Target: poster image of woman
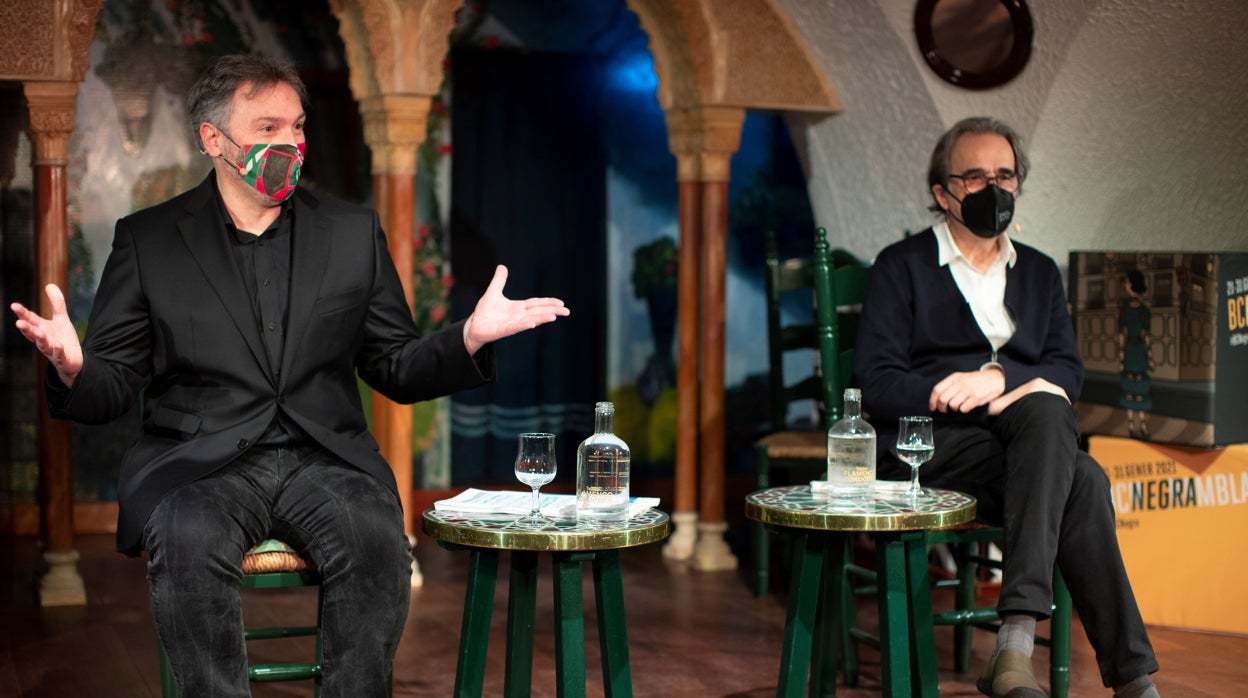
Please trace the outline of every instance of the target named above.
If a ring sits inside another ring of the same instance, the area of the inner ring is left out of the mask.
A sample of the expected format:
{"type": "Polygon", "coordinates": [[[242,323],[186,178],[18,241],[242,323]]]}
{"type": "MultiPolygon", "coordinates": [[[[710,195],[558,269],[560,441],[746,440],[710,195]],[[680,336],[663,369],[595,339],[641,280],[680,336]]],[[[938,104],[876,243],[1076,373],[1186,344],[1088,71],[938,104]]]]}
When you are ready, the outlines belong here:
{"type": "Polygon", "coordinates": [[[1147,288],[1144,275],[1139,270],[1130,270],[1124,280],[1124,298],[1119,308],[1118,329],[1119,359],[1121,363],[1121,392],[1119,406],[1127,411],[1128,430],[1131,438],[1150,439],[1147,417],[1152,408],[1150,392],[1150,373],[1156,367],[1151,352],[1151,339],[1150,335],[1151,313],[1143,298],[1147,288]]]}

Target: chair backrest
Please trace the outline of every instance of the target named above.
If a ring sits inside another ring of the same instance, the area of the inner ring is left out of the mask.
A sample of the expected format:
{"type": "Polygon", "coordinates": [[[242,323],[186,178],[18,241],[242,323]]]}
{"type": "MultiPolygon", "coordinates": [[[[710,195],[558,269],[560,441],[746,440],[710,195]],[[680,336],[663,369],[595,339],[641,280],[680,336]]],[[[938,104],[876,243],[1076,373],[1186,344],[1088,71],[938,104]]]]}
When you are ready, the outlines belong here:
{"type": "Polygon", "coordinates": [[[843,389],[851,387],[858,319],[866,290],[869,267],[848,252],[831,249],[824,228],[817,228],[815,244],[815,300],[817,320],[817,336],[821,361],[821,391],[825,404],[825,429],[841,417],[843,389]]]}
{"type": "Polygon", "coordinates": [[[819,402],[822,396],[820,383],[811,360],[809,372],[796,376],[785,375],[785,356],[793,352],[814,352],[818,350],[814,310],[814,257],[800,257],[780,258],[774,234],[768,233],[766,239],[765,285],[769,371],[770,431],[781,431],[787,429],[790,406],[805,401],[819,402]],[[787,300],[801,309],[810,309],[809,314],[799,315],[799,321],[786,323],[783,309],[787,300]]]}
{"type": "Polygon", "coordinates": [[[856,319],[864,293],[867,267],[844,250],[830,250],[824,228],[816,231],[815,254],[809,257],[780,258],[774,235],[767,235],[765,282],[767,314],[771,431],[786,429],[788,411],[792,404],[809,400],[815,404],[825,430],[841,415],[842,389],[850,384],[852,371],[852,345],[856,336],[856,319]],[[784,355],[795,351],[807,351],[813,354],[810,372],[798,377],[787,377],[784,368],[784,355]],[[782,309],[785,298],[800,295],[801,307],[810,309],[806,319],[785,324],[782,309]],[[838,366],[837,371],[823,371],[820,366],[838,366]],[[830,309],[826,318],[820,307],[830,309]]]}

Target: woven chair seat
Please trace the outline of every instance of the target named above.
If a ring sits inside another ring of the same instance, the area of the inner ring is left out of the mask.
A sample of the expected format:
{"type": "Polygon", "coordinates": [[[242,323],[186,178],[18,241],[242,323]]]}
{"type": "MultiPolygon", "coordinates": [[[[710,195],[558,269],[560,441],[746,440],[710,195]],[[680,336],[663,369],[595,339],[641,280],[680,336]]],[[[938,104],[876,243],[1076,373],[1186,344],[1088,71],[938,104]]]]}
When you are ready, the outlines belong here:
{"type": "Polygon", "coordinates": [[[802,459],[821,460],[827,457],[827,438],[826,433],[819,431],[786,431],[769,434],[757,442],[766,447],[768,456],[774,459],[802,459]]]}
{"type": "Polygon", "coordinates": [[[245,554],[241,566],[244,574],[257,574],[283,572],[296,572],[315,569],[315,565],[312,561],[298,553],[292,548],[283,542],[271,539],[261,543],[245,554]]]}

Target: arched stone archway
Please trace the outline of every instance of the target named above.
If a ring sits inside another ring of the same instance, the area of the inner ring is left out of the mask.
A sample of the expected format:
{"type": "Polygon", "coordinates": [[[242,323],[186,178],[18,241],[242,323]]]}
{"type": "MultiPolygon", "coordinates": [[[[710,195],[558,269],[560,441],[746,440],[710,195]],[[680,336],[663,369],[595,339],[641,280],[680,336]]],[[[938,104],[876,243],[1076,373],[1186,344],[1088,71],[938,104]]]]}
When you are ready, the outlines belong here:
{"type": "MultiPolygon", "coordinates": [[[[738,146],[746,109],[762,109],[832,113],[840,110],[839,100],[795,25],[768,0],[626,0],[649,37],[659,81],[658,99],[666,114],[670,148],[677,159],[681,247],[679,265],[678,433],[674,514],[677,530],[664,552],[673,557],[693,557],[694,566],[703,569],[735,568],[736,562],[724,543],[723,454],[724,432],[723,398],[725,283],[729,163],[738,146]]],[[[351,74],[350,83],[365,123],[365,139],[373,153],[373,174],[377,206],[411,302],[411,230],[414,224],[416,151],[425,137],[428,109],[442,82],[442,63],[461,0],[329,0],[338,20],[351,74]]],[[[407,463],[411,449],[411,411],[379,396],[374,399],[374,429],[388,461],[407,463]]],[[[410,530],[413,524],[410,467],[396,472],[410,530]]]]}

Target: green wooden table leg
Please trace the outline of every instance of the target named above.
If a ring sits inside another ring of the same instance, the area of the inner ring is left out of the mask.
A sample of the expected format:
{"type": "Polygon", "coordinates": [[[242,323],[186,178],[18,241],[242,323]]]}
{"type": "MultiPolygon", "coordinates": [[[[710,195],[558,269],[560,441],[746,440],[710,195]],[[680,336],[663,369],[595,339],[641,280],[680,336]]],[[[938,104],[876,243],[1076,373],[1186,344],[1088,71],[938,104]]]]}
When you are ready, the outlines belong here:
{"type": "MultiPolygon", "coordinates": [[[[853,549],[853,534],[846,534],[843,538],[843,553],[846,564],[842,570],[845,577],[841,601],[841,623],[842,629],[840,666],[843,684],[847,687],[854,687],[858,686],[859,668],[859,643],[863,641],[865,633],[857,628],[857,594],[855,590],[855,582],[860,575],[852,574],[847,570],[854,564],[853,549]]],[[[872,568],[869,578],[874,585],[875,572],[872,568]]]]}
{"type": "Polygon", "coordinates": [[[891,697],[910,696],[911,690],[909,627],[908,616],[909,609],[906,579],[905,546],[895,535],[877,534],[878,596],[883,695],[891,697]]]}
{"type": "Polygon", "coordinates": [[[553,582],[554,590],[556,677],[558,698],[584,697],[585,693],[585,659],[581,561],[593,558],[592,554],[558,553],[553,554],[553,582]]]}
{"type": "Polygon", "coordinates": [[[624,602],[620,556],[618,549],[597,552],[593,565],[596,604],[605,698],[632,698],[633,694],[624,602]]]}
{"type": "Polygon", "coordinates": [[[1051,618],[1050,631],[1050,693],[1053,698],[1066,698],[1069,692],[1070,672],[1071,599],[1069,590],[1059,570],[1055,566],[1053,587],[1055,602],[1055,609],[1051,618]]]}
{"type": "Polygon", "coordinates": [[[479,698],[482,694],[489,635],[489,626],[492,613],[499,555],[498,550],[472,549],[469,568],[454,691],[455,698],[479,698]]]}
{"type": "Polygon", "coordinates": [[[504,693],[507,698],[527,698],[531,692],[537,575],[537,553],[532,551],[512,551],[511,556],[504,693]]]}
{"type": "Polygon", "coordinates": [[[811,642],[818,598],[820,577],[823,565],[823,555],[826,536],[816,533],[802,533],[795,535],[792,560],[790,588],[777,694],[777,698],[800,698],[805,686],[811,654],[811,642]]]}
{"type": "Polygon", "coordinates": [[[836,694],[836,680],[842,648],[841,643],[844,632],[841,610],[845,575],[844,568],[846,552],[845,538],[843,534],[827,533],[822,574],[822,583],[817,609],[815,632],[812,653],[809,692],[810,698],[834,698],[836,694]]]}
{"type": "Polygon", "coordinates": [[[939,694],[939,679],[936,663],[936,651],[932,618],[931,585],[928,569],[926,536],[921,532],[902,534],[905,548],[910,613],[911,668],[913,672],[913,695],[925,698],[936,698],[939,694]]]}

